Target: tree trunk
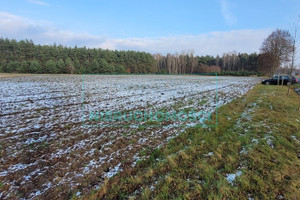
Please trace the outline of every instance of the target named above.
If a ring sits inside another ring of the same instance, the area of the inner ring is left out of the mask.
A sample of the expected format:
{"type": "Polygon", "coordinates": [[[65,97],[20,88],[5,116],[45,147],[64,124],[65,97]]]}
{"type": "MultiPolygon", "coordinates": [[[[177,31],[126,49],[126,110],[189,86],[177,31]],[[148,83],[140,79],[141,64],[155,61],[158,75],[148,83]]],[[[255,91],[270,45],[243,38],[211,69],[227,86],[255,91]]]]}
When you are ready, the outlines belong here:
{"type": "Polygon", "coordinates": [[[291,94],[290,93],[290,88],[291,84],[288,84],[288,91],[287,95],[291,94]]]}
{"type": "Polygon", "coordinates": [[[299,106],[298,110],[300,111],[300,94],[299,97],[299,106]]]}
{"type": "Polygon", "coordinates": [[[299,106],[298,110],[300,111],[300,94],[299,97],[299,106]]]}

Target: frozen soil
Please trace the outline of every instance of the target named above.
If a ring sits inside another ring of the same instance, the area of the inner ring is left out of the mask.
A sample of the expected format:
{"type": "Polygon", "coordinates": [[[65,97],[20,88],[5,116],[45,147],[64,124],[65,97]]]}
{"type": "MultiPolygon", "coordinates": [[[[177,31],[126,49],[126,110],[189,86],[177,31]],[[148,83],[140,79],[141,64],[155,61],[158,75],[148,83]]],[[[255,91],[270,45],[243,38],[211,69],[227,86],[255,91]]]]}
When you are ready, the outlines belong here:
{"type": "Polygon", "coordinates": [[[201,76],[133,75],[86,75],[82,76],[72,75],[60,75],[38,76],[31,76],[4,78],[0,78],[0,156],[0,199],[67,199],[74,195],[86,193],[101,186],[104,180],[127,168],[131,168],[151,150],[165,144],[169,139],[176,136],[187,127],[203,123],[203,119],[197,122],[181,121],[165,121],[158,123],[151,121],[133,121],[101,122],[89,121],[89,111],[101,111],[162,111],[167,112],[178,111],[190,111],[210,113],[215,112],[218,107],[244,94],[261,80],[256,78],[201,76]]]}

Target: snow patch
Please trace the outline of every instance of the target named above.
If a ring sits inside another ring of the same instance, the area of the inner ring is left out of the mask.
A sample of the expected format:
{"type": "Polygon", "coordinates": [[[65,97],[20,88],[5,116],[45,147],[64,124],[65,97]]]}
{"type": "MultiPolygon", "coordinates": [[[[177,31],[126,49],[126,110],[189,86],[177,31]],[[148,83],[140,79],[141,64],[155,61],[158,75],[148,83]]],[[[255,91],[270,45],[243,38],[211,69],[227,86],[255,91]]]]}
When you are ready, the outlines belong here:
{"type": "Polygon", "coordinates": [[[215,154],[212,152],[208,152],[210,153],[204,154],[205,157],[212,156],[215,154]]]}
{"type": "Polygon", "coordinates": [[[235,173],[231,174],[227,174],[226,177],[227,181],[232,185],[233,185],[234,181],[236,178],[237,177],[241,176],[242,175],[242,171],[238,171],[235,173]]]}
{"type": "Polygon", "coordinates": [[[120,171],[124,171],[121,169],[121,163],[120,163],[117,165],[112,169],[104,175],[105,177],[110,178],[115,175],[120,171]]]}

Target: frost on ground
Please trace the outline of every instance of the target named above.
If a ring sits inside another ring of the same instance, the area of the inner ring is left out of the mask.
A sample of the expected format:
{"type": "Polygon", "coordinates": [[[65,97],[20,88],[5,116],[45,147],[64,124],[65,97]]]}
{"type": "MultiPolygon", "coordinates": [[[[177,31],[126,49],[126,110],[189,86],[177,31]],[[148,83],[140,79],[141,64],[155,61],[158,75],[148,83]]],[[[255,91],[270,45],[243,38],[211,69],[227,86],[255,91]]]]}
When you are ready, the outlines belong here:
{"type": "Polygon", "coordinates": [[[242,175],[242,172],[240,171],[235,172],[237,173],[227,174],[226,177],[227,180],[232,186],[235,180],[237,176],[238,177],[242,175]]]}
{"type": "Polygon", "coordinates": [[[217,107],[227,103],[244,94],[260,80],[255,78],[218,77],[200,76],[133,75],[85,75],[83,84],[82,76],[62,75],[51,76],[41,75],[9,78],[0,78],[0,101],[0,199],[7,199],[50,199],[65,198],[71,195],[77,195],[84,194],[100,186],[106,178],[113,176],[120,171],[133,166],[137,160],[145,156],[140,154],[146,149],[153,149],[165,144],[168,140],[177,135],[185,129],[179,125],[194,125],[198,123],[203,123],[203,118],[196,122],[181,121],[163,122],[158,126],[148,126],[140,127],[136,125],[156,125],[154,121],[128,122],[99,122],[97,127],[82,126],[82,120],[88,125],[94,125],[89,119],[89,111],[156,111],[181,111],[198,113],[203,112],[208,114],[214,112],[217,107]]]}

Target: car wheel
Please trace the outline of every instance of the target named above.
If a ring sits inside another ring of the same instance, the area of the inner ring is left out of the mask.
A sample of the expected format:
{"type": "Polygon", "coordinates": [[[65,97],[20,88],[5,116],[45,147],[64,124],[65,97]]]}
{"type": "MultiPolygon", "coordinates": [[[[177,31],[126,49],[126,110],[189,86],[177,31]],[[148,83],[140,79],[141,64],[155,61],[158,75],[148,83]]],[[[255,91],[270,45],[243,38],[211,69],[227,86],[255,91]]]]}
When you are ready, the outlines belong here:
{"type": "Polygon", "coordinates": [[[264,84],[269,85],[270,85],[270,82],[267,82],[264,84]]]}

